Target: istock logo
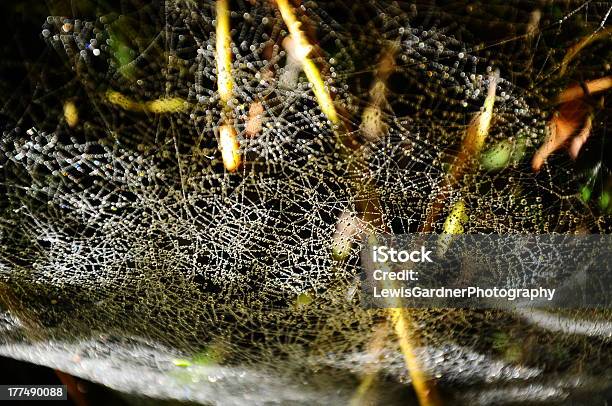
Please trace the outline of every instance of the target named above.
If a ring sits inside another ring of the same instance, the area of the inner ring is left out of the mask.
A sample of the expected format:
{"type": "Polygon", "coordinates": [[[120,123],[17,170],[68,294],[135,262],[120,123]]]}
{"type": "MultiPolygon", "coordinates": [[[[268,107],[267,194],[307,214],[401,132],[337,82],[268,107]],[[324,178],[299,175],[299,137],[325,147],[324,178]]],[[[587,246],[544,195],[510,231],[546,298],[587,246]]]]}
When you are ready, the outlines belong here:
{"type": "Polygon", "coordinates": [[[373,262],[378,263],[384,263],[389,261],[394,262],[403,262],[401,263],[410,262],[433,262],[430,258],[431,251],[426,251],[425,246],[421,245],[421,249],[413,251],[399,250],[385,246],[373,246],[373,262]]]}

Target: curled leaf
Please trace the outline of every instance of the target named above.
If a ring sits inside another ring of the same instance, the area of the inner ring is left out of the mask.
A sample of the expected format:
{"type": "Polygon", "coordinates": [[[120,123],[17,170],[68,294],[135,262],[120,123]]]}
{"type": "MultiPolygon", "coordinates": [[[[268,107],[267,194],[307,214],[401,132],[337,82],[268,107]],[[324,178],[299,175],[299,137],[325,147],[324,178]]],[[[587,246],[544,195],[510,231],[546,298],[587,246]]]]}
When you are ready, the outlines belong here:
{"type": "Polygon", "coordinates": [[[577,136],[570,144],[570,155],[575,159],[583,145],[589,137],[591,130],[591,123],[590,116],[592,112],[592,108],[587,102],[582,99],[576,99],[563,104],[559,108],[553,115],[548,125],[548,133],[544,142],[536,152],[533,157],[532,162],[532,167],[534,171],[539,171],[546,160],[552,153],[567,145],[570,140],[577,130],[581,129],[577,136]]]}

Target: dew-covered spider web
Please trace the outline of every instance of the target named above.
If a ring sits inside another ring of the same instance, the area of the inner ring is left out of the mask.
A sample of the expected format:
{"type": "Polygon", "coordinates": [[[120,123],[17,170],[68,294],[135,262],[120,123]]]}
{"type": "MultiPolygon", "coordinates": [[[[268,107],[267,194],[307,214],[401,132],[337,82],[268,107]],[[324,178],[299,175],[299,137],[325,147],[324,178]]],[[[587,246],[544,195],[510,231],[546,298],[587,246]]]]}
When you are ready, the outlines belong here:
{"type": "MultiPolygon", "coordinates": [[[[589,85],[611,76],[611,2],[492,1],[486,2],[303,1],[290,3],[312,48],[308,56],[319,71],[339,119],[330,119],[300,61],[286,22],[275,1],[230,1],[232,96],[225,102],[219,89],[217,4],[213,1],[171,0],[149,3],[132,0],[115,7],[92,1],[87,11],[71,9],[48,17],[37,34],[48,49],[31,68],[34,78],[15,95],[2,84],[0,211],[0,354],[52,367],[126,392],[212,404],[393,404],[414,400],[410,375],[386,311],[360,306],[359,253],[365,233],[444,232],[454,215],[464,233],[610,233],[611,190],[608,93],[589,85]],[[536,172],[533,162],[566,104],[554,100],[571,86],[584,92],[578,112],[565,122],[585,139],[574,161],[563,148],[548,154],[536,172]],[[489,99],[492,118],[481,153],[461,159],[467,133],[486,113],[489,99]],[[375,381],[363,392],[365,377],[375,374],[375,381]]],[[[415,354],[448,404],[543,403],[579,399],[605,399],[612,373],[610,313],[596,310],[559,313],[423,309],[411,310],[411,329],[420,339],[415,354]]]]}

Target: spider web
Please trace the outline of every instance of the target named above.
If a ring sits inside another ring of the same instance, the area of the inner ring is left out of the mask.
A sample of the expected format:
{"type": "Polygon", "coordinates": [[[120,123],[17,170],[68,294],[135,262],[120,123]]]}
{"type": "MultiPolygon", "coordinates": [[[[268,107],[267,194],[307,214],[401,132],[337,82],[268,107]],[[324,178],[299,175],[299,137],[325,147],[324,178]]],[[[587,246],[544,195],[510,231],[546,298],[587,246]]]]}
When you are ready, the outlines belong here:
{"type": "MultiPolygon", "coordinates": [[[[594,78],[609,70],[609,36],[592,44],[560,72],[568,48],[582,37],[606,30],[611,4],[604,2],[549,4],[516,1],[477,7],[458,2],[400,4],[396,2],[305,2],[297,9],[304,30],[317,45],[312,53],[346,126],[342,132],[322,113],[308,79],[292,63],[286,44],[287,29],[273,2],[231,2],[233,97],[229,104],[243,165],[234,173],[225,170],[219,147],[224,115],[216,85],[215,3],[178,0],[143,6],[137,3],[84,20],[50,15],[42,29],[42,39],[61,56],[64,67],[45,66],[32,102],[42,113],[3,111],[8,117],[0,144],[3,173],[0,225],[0,274],[3,310],[0,353],[53,367],[130,393],[216,404],[277,403],[344,404],[354,396],[362,376],[377,362],[381,378],[372,395],[378,403],[398,402],[409,393],[410,379],[392,331],[384,333],[379,354],[370,348],[387,316],[384,311],[362,309],[356,282],[363,224],[398,234],[419,231],[428,216],[428,208],[444,193],[444,208],[432,227],[439,232],[454,203],[462,199],[470,211],[464,226],[467,233],[610,233],[609,213],[580,197],[581,168],[559,153],[538,173],[533,173],[528,162],[546,135],[547,120],[555,108],[547,102],[573,81],[594,78]],[[493,119],[486,148],[510,140],[515,150],[524,149],[515,161],[495,170],[476,169],[450,185],[443,183],[471,120],[483,107],[494,72],[499,70],[493,119]],[[392,58],[393,72],[375,88],[384,58],[392,58]],[[71,126],[66,105],[76,106],[79,121],[71,126]]],[[[416,351],[425,368],[451,400],[478,404],[551,401],[607,389],[610,373],[609,313],[588,311],[552,314],[430,309],[412,312],[423,343],[416,351]]],[[[603,108],[587,150],[601,151],[608,119],[603,108]]],[[[610,182],[605,161],[600,160],[597,183],[610,182]]]]}

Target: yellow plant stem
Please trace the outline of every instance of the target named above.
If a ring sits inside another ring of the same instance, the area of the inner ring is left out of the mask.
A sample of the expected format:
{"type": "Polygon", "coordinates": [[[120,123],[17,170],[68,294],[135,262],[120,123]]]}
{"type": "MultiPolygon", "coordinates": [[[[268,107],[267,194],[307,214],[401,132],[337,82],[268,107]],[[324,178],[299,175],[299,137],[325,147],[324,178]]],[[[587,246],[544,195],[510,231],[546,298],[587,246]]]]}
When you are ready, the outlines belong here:
{"type": "Polygon", "coordinates": [[[301,23],[297,20],[292,7],[287,0],[275,0],[281,14],[283,20],[288,28],[294,47],[294,53],[300,62],[307,79],[312,86],[314,93],[320,108],[325,115],[332,124],[338,124],[339,120],[333,101],[316,65],[308,56],[313,47],[308,41],[300,28],[301,23]]]}
{"type": "Polygon", "coordinates": [[[227,117],[224,120],[224,124],[219,127],[219,149],[221,153],[224,166],[230,172],[235,172],[241,164],[241,159],[239,151],[239,145],[236,135],[236,131],[231,123],[231,111],[228,106],[233,95],[232,60],[229,0],[217,0],[216,5],[216,43],[215,54],[217,73],[217,86],[222,109],[227,117]]]}
{"type": "Polygon", "coordinates": [[[232,58],[231,49],[230,15],[229,6],[229,0],[217,0],[216,7],[216,43],[215,54],[217,73],[217,85],[220,98],[223,104],[227,104],[231,99],[233,92],[233,83],[231,69],[232,58]]]}
{"type": "Polygon", "coordinates": [[[113,90],[106,91],[106,98],[110,103],[118,106],[127,111],[144,112],[146,113],[161,114],[183,112],[188,108],[188,104],[183,98],[162,98],[145,102],[136,101],[121,93],[113,90]]]}
{"type": "Polygon", "coordinates": [[[430,232],[434,230],[434,226],[442,210],[443,210],[452,188],[459,182],[464,175],[472,170],[472,164],[479,156],[488,136],[491,123],[493,116],[493,110],[496,94],[496,89],[499,78],[499,72],[496,71],[490,75],[487,95],[484,102],[482,111],[478,113],[467,127],[460,151],[455,158],[449,171],[439,186],[439,191],[433,201],[421,232],[430,232]]]}

